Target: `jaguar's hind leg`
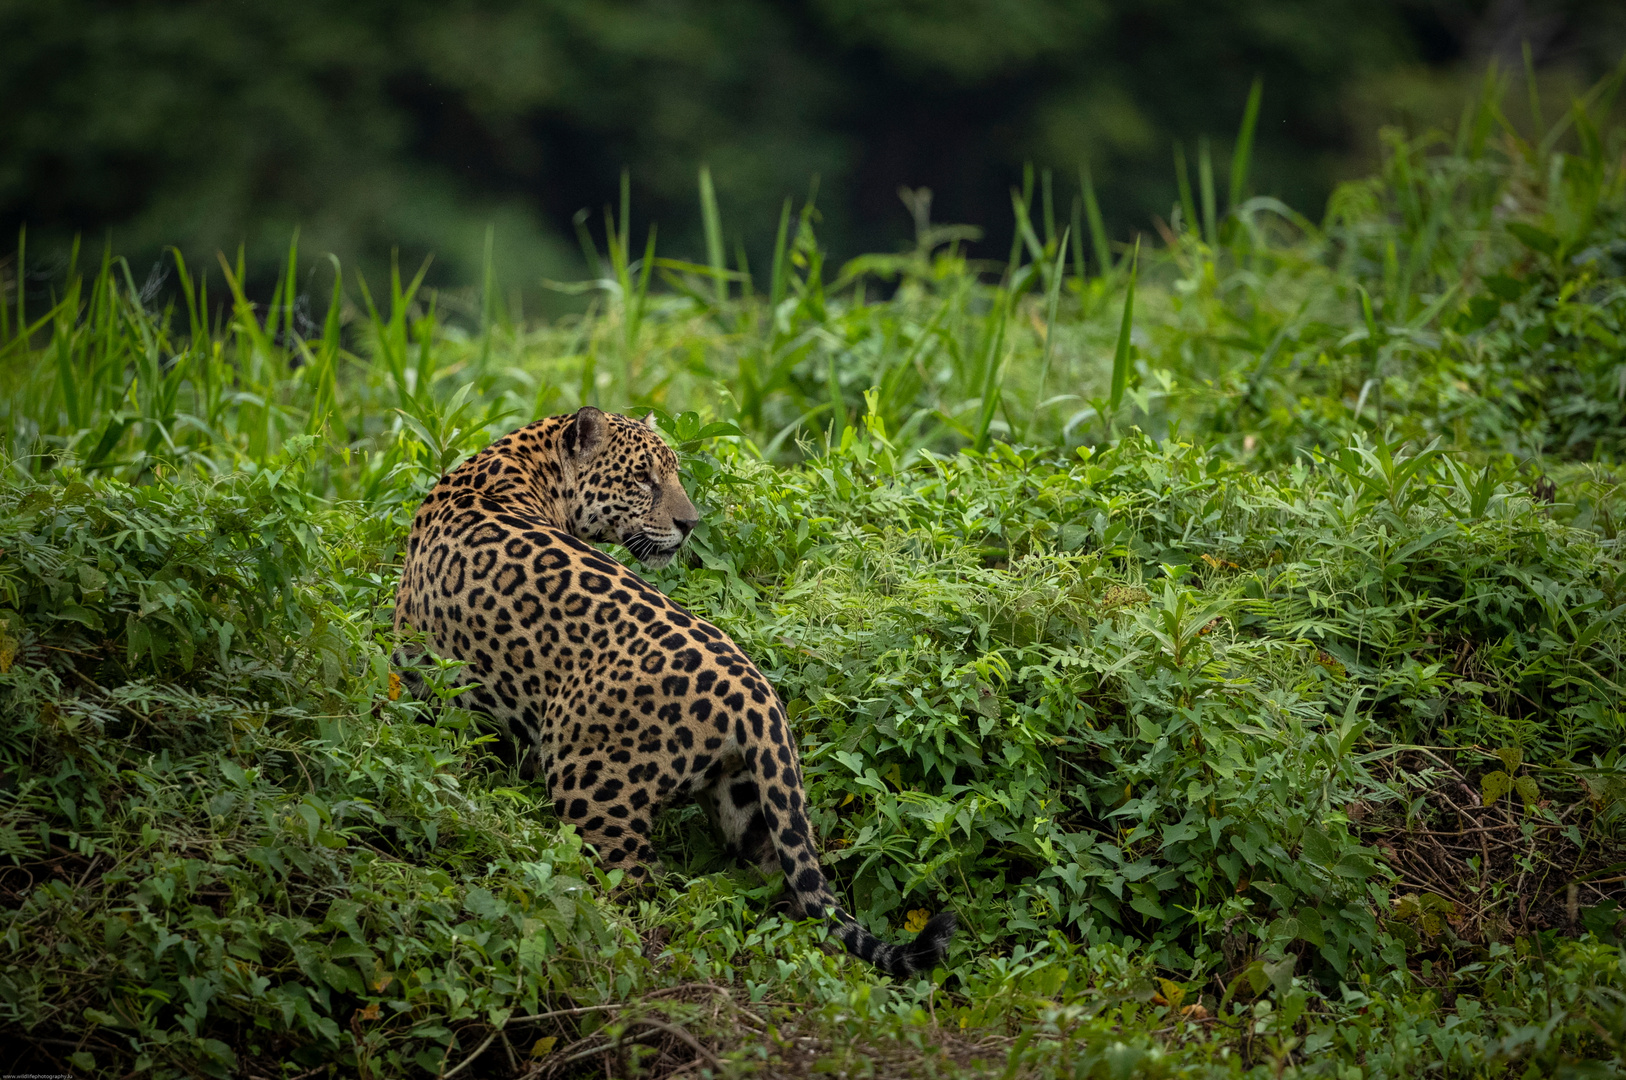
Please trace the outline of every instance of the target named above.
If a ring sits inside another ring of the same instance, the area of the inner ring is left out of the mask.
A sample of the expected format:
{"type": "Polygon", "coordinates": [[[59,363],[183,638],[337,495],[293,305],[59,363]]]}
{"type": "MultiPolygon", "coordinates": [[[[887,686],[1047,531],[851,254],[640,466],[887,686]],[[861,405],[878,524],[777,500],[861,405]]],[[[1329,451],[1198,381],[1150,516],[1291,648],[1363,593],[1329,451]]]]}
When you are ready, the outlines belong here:
{"type": "MultiPolygon", "coordinates": [[[[473,714],[483,727],[499,736],[491,748],[504,766],[518,766],[523,779],[531,780],[541,773],[538,734],[525,723],[524,718],[502,708],[497,695],[469,674],[466,667],[458,667],[447,673],[446,686],[462,690],[448,699],[450,703],[473,714]]],[[[432,670],[433,662],[425,648],[415,640],[398,644],[391,656],[391,671],[398,676],[401,688],[427,707],[429,718],[438,722],[448,702],[435,693],[427,674],[432,670]]]]}
{"type": "Polygon", "coordinates": [[[655,857],[649,841],[650,817],[644,814],[632,814],[625,818],[607,818],[599,814],[602,807],[591,808],[593,816],[582,820],[574,820],[568,816],[573,807],[568,801],[560,814],[573,823],[585,840],[597,849],[599,865],[606,871],[621,869],[625,875],[623,886],[647,883],[661,871],[660,863],[655,857]]]}
{"type": "Polygon", "coordinates": [[[736,756],[733,760],[727,761],[723,770],[715,781],[701,793],[701,800],[708,813],[725,837],[730,853],[743,863],[756,866],[767,876],[780,871],[779,859],[773,847],[756,780],[744,769],[743,760],[736,756]]]}
{"type": "Polygon", "coordinates": [[[602,775],[603,762],[592,757],[567,760],[561,767],[556,761],[547,768],[547,786],[555,809],[562,821],[571,824],[596,851],[599,865],[606,870],[623,869],[626,885],[648,882],[662,870],[650,844],[654,806],[636,797],[642,792],[634,788],[631,799],[621,778],[602,775]]]}

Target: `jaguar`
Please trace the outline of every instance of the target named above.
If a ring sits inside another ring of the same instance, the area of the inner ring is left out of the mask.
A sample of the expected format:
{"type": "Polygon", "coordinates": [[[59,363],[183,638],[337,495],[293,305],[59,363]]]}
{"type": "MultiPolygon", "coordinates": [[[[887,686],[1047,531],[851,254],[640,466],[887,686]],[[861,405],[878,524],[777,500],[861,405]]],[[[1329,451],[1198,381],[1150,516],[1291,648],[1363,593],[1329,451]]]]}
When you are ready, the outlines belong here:
{"type": "Polygon", "coordinates": [[[678,458],[646,418],[642,421],[586,406],[571,414],[549,417],[509,433],[441,478],[414,514],[397,593],[395,627],[404,642],[394,657],[402,681],[418,698],[427,697],[424,648],[459,662],[449,680],[499,729],[527,781],[542,777],[554,808],[629,885],[649,881],[658,868],[650,843],[654,814],[683,797],[698,798],[738,859],[784,875],[792,915],[824,920],[843,949],[897,978],[930,969],[942,958],[957,926],[953,911],[939,913],[907,944],[884,943],[843,909],[818,861],[795,739],[784,706],[762,672],[724,632],[675,602],[593,544],[615,542],[648,568],[669,565],[698,523],[699,513],[681,483],[678,458]]]}

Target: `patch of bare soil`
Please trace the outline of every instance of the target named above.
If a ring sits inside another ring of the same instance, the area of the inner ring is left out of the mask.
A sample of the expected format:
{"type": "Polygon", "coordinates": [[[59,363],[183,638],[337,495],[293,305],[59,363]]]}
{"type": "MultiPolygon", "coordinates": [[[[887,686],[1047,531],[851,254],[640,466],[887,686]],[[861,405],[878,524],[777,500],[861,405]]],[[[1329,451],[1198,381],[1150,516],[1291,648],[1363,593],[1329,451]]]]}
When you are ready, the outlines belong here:
{"type": "Polygon", "coordinates": [[[1387,926],[1414,948],[1453,943],[1483,944],[1552,931],[1568,934],[1617,931],[1616,908],[1626,907],[1626,821],[1611,820],[1612,782],[1587,770],[1531,769],[1506,750],[1500,758],[1479,751],[1411,748],[1387,760],[1388,779],[1406,797],[1376,808],[1360,802],[1349,809],[1361,837],[1383,854],[1400,878],[1387,926]]]}
{"type": "Polygon", "coordinates": [[[825,1075],[898,1078],[972,1077],[1002,1073],[1013,1039],[981,1032],[966,1033],[935,1026],[918,1029],[909,1039],[850,1037],[770,1003],[743,1004],[733,987],[696,983],[659,991],[623,1005],[559,1010],[510,1019],[504,1028],[478,1040],[445,1074],[535,1080],[595,1077],[637,1077],[657,1080],[718,1073],[768,1078],[825,1075]]]}

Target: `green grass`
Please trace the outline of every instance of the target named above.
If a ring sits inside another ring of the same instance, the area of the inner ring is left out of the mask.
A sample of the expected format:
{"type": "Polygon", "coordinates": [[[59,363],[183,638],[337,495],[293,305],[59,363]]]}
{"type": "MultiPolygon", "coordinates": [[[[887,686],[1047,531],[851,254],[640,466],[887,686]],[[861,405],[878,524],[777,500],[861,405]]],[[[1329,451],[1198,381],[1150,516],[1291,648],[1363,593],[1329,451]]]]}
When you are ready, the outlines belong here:
{"type": "Polygon", "coordinates": [[[1158,242],[1109,243],[1086,172],[1071,223],[1057,223],[1053,177],[1032,177],[1014,196],[1018,242],[1000,267],[967,262],[964,229],[931,224],[917,196],[918,246],[826,269],[811,207],[786,206],[765,274],[733,259],[704,174],[705,262],[635,249],[626,197],[589,248],[588,313],[542,326],[507,310],[492,279],[467,294],[425,293],[419,274],[368,284],[290,250],[287,272],[254,303],[239,267],[173,272],[163,308],[111,254],[33,294],[21,245],[0,308],[0,769],[0,1008],[22,1066],[110,1076],[437,1076],[844,1072],[860,1076],[1613,1076],[1626,1068],[1622,942],[1626,599],[1617,462],[1626,433],[1626,132],[1596,127],[1619,83],[1605,82],[1550,131],[1527,139],[1501,121],[1495,77],[1453,134],[1393,139],[1383,174],[1340,190],[1320,225],[1247,191],[1252,98],[1221,207],[1206,145],[1158,242]],[[669,812],[656,838],[671,874],[651,890],[621,895],[465,714],[400,698],[387,666],[393,582],[411,510],[441,472],[509,427],[581,404],[657,408],[704,514],[688,559],[651,579],[731,633],[776,683],[796,724],[825,861],[856,916],[888,936],[950,906],[964,928],[943,969],[913,984],[887,984],[774,912],[775,884],[728,864],[695,807],[669,812]]]}

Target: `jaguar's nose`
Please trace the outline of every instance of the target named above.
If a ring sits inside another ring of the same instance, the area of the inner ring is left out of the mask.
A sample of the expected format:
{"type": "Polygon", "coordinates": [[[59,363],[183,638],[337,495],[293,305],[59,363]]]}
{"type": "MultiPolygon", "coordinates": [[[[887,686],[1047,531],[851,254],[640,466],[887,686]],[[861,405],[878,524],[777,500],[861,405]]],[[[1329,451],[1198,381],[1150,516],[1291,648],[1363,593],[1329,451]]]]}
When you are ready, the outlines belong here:
{"type": "Polygon", "coordinates": [[[674,518],[673,523],[681,532],[686,539],[698,523],[698,519],[674,518]]]}

